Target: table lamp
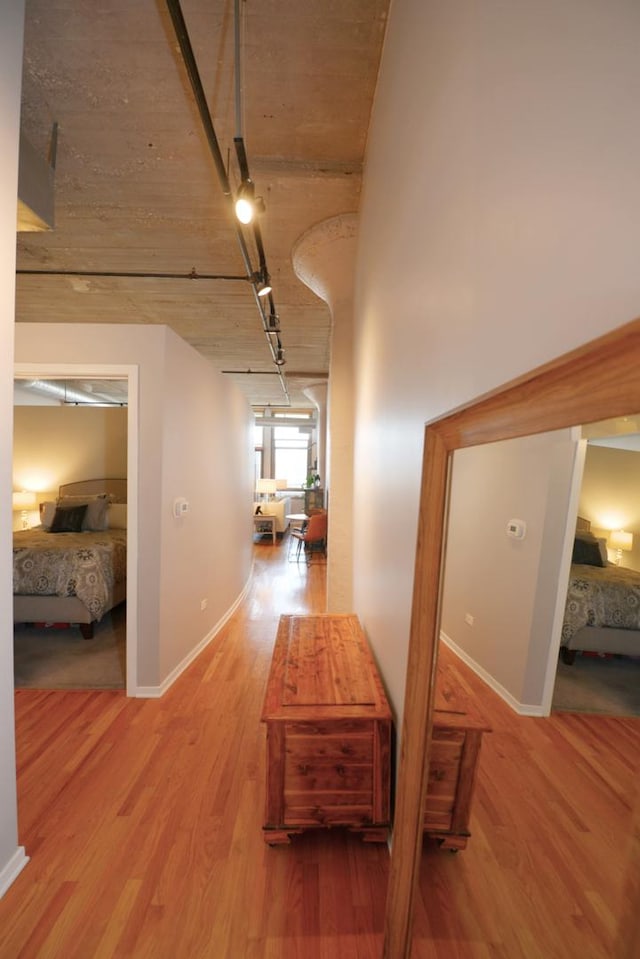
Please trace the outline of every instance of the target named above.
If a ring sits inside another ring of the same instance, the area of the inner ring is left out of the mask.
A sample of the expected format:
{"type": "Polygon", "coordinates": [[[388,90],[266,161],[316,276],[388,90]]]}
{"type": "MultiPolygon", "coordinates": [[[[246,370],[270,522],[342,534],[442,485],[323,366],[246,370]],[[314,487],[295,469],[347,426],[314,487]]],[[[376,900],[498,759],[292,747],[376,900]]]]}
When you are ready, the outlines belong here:
{"type": "Polygon", "coordinates": [[[632,550],[633,544],[633,534],[623,530],[612,530],[608,539],[608,547],[616,551],[616,565],[620,565],[623,550],[628,551],[632,550]]]}
{"type": "Polygon", "coordinates": [[[268,499],[273,499],[277,489],[277,482],[275,479],[265,478],[260,478],[256,480],[255,491],[268,499]]]}

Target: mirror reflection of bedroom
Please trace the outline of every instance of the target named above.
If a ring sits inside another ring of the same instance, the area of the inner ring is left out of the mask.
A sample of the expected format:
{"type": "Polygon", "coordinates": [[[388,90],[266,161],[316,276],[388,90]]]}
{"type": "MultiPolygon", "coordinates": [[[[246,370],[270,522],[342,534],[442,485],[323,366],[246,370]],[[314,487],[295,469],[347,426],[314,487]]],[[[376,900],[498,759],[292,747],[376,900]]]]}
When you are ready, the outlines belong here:
{"type": "Polygon", "coordinates": [[[621,715],[640,715],[640,435],[637,424],[631,417],[582,430],[587,440],[567,596],[562,627],[561,648],[552,704],[554,709],[621,715]]]}
{"type": "Polygon", "coordinates": [[[640,428],[634,419],[628,418],[455,451],[453,462],[441,615],[441,639],[522,715],[547,715],[552,710],[608,713],[614,715],[640,715],[640,571],[640,543],[640,428]],[[597,567],[572,563],[575,527],[580,517],[581,538],[604,565],[597,567]],[[600,595],[588,602],[586,582],[615,579],[618,593],[612,608],[600,595]],[[621,561],[614,533],[623,530],[624,541],[621,561]],[[565,647],[578,649],[571,666],[566,661],[574,657],[565,647]]]}
{"type": "Polygon", "coordinates": [[[14,384],[13,502],[14,557],[14,679],[16,688],[65,689],[126,689],[126,602],[127,380],[53,380],[17,379],[14,384]]]}

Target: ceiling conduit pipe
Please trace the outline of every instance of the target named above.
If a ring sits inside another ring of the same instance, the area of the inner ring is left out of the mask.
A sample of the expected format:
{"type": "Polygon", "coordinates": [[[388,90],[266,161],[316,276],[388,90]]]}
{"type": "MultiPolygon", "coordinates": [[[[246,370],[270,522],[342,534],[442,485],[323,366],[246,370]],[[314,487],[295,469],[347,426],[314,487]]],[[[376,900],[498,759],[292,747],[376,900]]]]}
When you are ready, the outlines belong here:
{"type": "Polygon", "coordinates": [[[37,380],[23,380],[17,379],[17,384],[24,388],[58,400],[62,405],[123,406],[120,402],[116,403],[112,400],[96,393],[86,391],[80,388],[72,387],[51,381],[37,380]]]}
{"type": "MultiPolygon", "coordinates": [[[[273,343],[265,310],[257,291],[257,280],[262,274],[267,275],[266,263],[260,235],[254,230],[260,263],[260,271],[257,275],[253,269],[249,252],[242,230],[233,213],[233,195],[199,73],[179,0],[166,0],[167,7],[200,116],[207,141],[216,169],[221,187],[228,204],[248,279],[251,283],[255,301],[261,317],[263,329],[273,361],[276,365],[281,387],[289,404],[290,400],[287,386],[281,369],[283,353],[281,342],[273,343]]],[[[270,293],[269,296],[271,315],[275,315],[275,307],[270,293]]]]}

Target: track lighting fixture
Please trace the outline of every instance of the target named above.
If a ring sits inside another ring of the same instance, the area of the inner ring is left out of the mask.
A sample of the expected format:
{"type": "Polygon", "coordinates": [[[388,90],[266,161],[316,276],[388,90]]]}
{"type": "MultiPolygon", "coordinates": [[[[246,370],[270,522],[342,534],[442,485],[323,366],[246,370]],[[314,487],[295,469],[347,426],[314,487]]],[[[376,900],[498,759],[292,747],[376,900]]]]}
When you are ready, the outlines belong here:
{"type": "MultiPolygon", "coordinates": [[[[282,368],[285,362],[283,350],[279,338],[274,342],[271,335],[279,335],[279,319],[275,311],[270,281],[260,227],[256,215],[264,212],[265,206],[263,198],[255,196],[255,187],[250,175],[243,135],[242,112],[240,18],[241,0],[234,0],[234,38],[235,60],[234,79],[235,89],[236,127],[234,142],[238,162],[240,183],[235,198],[236,227],[235,231],[246,272],[244,277],[221,276],[208,278],[225,279],[245,279],[250,283],[255,294],[261,298],[258,304],[263,331],[268,340],[270,352],[277,367],[277,371],[282,389],[289,403],[289,395],[282,368]],[[247,244],[247,233],[251,233],[256,249],[260,269],[254,272],[250,251],[247,244]],[[262,297],[270,296],[266,311],[262,297]],[[244,231],[238,224],[251,226],[250,231],[244,231]]],[[[176,39],[190,83],[207,141],[224,195],[228,200],[233,201],[233,190],[220,148],[179,0],[166,0],[176,39]]],[[[196,274],[194,269],[189,277],[195,280],[196,274]]]]}
{"type": "Polygon", "coordinates": [[[259,278],[256,282],[257,296],[262,297],[267,296],[272,290],[268,273],[263,274],[259,274],[259,278]]]}

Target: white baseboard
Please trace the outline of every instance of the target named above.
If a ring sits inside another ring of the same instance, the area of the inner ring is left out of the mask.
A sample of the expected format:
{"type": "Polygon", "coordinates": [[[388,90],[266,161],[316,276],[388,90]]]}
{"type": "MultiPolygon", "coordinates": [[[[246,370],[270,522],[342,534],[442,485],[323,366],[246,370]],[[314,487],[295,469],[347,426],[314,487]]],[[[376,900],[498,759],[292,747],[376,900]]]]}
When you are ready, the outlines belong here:
{"type": "Polygon", "coordinates": [[[171,672],[158,686],[137,686],[133,695],[137,698],[160,698],[184,671],[210,643],[225,625],[243,601],[248,591],[251,581],[251,573],[242,591],[229,609],[206,635],[171,672]]]}
{"type": "Polygon", "coordinates": [[[497,682],[493,676],[477,663],[445,633],[441,630],[440,635],[441,640],[495,692],[519,715],[540,717],[548,715],[541,705],[524,704],[515,699],[510,692],[497,682]]]}
{"type": "Polygon", "coordinates": [[[25,855],[25,850],[23,846],[19,846],[6,864],[0,871],[0,898],[2,898],[19,874],[29,861],[29,857],[25,855]]]}

